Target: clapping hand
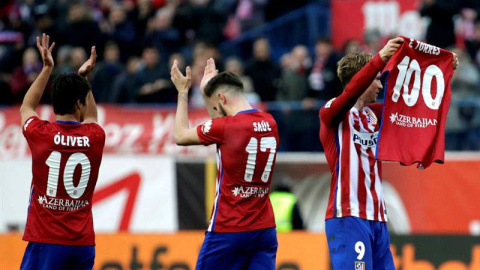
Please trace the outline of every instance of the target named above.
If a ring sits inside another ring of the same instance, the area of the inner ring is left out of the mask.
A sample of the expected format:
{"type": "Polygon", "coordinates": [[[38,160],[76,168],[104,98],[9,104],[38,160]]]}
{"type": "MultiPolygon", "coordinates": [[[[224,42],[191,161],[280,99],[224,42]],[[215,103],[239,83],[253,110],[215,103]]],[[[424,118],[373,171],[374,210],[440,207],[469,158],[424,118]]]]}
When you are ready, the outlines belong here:
{"type": "Polygon", "coordinates": [[[204,90],[209,81],[218,74],[218,70],[216,69],[215,62],[213,59],[214,58],[211,58],[207,60],[207,64],[205,68],[203,77],[200,84],[200,90],[202,94],[203,96],[204,94],[204,90]]]}
{"type": "Polygon", "coordinates": [[[93,69],[94,68],[97,56],[95,46],[92,46],[91,50],[91,54],[89,59],[79,68],[78,73],[79,75],[83,77],[87,77],[87,76],[93,69]]]}
{"type": "Polygon", "coordinates": [[[179,93],[185,92],[189,92],[188,91],[191,86],[191,70],[189,66],[187,66],[186,71],[186,76],[184,76],[181,72],[178,67],[178,61],[174,59],[174,64],[172,65],[171,72],[171,79],[179,93]]]}
{"type": "Polygon", "coordinates": [[[43,34],[40,41],[40,37],[36,37],[36,44],[39,51],[41,55],[44,67],[48,67],[53,68],[54,66],[54,61],[52,55],[52,51],[55,46],[55,42],[54,42],[49,46],[49,41],[50,37],[44,33],[43,34]]]}

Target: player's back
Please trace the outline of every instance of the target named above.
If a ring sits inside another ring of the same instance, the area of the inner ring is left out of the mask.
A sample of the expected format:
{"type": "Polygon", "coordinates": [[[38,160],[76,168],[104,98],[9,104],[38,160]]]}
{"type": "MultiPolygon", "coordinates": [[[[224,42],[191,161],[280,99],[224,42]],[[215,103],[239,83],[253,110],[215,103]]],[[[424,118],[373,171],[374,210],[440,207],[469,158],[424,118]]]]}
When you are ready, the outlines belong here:
{"type": "Polygon", "coordinates": [[[277,124],[270,114],[253,110],[239,112],[235,115],[214,119],[201,126],[199,133],[202,143],[206,144],[217,143],[218,157],[217,194],[210,224],[208,231],[223,232],[240,232],[275,227],[274,216],[269,197],[272,176],[279,140],[277,124]]]}
{"type": "Polygon", "coordinates": [[[77,122],[67,122],[59,121],[53,122],[43,121],[35,117],[31,117],[25,123],[23,131],[32,153],[32,181],[29,207],[26,227],[23,240],[44,243],[71,245],[94,245],[93,221],[91,212],[93,195],[98,176],[105,139],[105,134],[102,128],[95,123],[85,124],[77,122]]]}

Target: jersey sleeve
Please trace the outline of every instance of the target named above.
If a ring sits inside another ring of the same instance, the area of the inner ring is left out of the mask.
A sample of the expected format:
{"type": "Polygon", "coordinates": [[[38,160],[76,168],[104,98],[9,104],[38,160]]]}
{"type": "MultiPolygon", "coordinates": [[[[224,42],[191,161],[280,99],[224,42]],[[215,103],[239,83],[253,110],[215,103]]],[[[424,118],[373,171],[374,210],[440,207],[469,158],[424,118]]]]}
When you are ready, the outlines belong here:
{"type": "Polygon", "coordinates": [[[36,130],[38,130],[39,127],[47,121],[40,120],[37,116],[32,116],[26,120],[22,128],[22,132],[25,138],[28,140],[36,130]]]}
{"type": "Polygon", "coordinates": [[[319,113],[321,121],[330,126],[338,124],[355,104],[359,97],[364,93],[380,71],[384,68],[386,64],[377,53],[373,59],[356,74],[347,85],[342,94],[326,103],[326,105],[320,109],[319,113]]]}
{"type": "Polygon", "coordinates": [[[202,125],[197,126],[197,133],[201,143],[204,145],[217,144],[222,144],[224,140],[224,135],[225,123],[226,117],[222,117],[220,118],[216,118],[208,121],[202,125]]]}
{"type": "Polygon", "coordinates": [[[105,143],[106,135],[104,130],[99,124],[95,123],[88,123],[86,124],[82,124],[88,128],[88,130],[93,130],[97,137],[97,139],[98,137],[104,146],[105,143]]]}

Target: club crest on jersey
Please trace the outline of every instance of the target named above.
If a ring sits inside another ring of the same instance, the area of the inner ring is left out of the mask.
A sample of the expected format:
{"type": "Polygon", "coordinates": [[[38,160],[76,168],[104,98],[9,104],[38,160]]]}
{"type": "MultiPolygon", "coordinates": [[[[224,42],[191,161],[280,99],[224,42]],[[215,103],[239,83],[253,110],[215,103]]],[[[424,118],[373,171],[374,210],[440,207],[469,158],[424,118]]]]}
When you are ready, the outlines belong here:
{"type": "Polygon", "coordinates": [[[356,261],[355,264],[355,270],[365,270],[365,262],[360,261],[356,261]]]}
{"type": "Polygon", "coordinates": [[[373,125],[376,125],[378,122],[378,120],[375,114],[374,113],[370,111],[366,111],[367,122],[373,125]]]}
{"type": "Polygon", "coordinates": [[[206,122],[201,128],[203,134],[207,134],[210,130],[212,125],[212,120],[210,120],[206,122]]]}

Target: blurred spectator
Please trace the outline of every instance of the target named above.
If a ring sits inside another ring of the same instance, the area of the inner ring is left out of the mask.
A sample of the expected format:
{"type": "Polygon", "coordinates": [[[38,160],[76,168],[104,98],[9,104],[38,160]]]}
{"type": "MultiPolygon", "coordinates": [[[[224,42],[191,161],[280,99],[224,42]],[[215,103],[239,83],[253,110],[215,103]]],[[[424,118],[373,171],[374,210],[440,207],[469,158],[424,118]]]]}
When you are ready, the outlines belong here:
{"type": "Polygon", "coordinates": [[[148,22],[149,21],[151,17],[153,17],[155,13],[151,5],[151,4],[150,0],[137,0],[137,4],[135,8],[131,11],[130,16],[129,16],[133,21],[135,25],[135,31],[138,37],[144,37],[147,28],[148,22]]]}
{"type": "MultiPolygon", "coordinates": [[[[66,33],[69,21],[69,13],[70,6],[73,1],[69,0],[47,0],[47,4],[49,13],[52,19],[55,23],[56,30],[60,33],[66,33]]],[[[62,39],[56,39],[56,43],[60,45],[66,44],[67,40],[63,39],[66,37],[62,37],[62,39]]]]}
{"type": "Polygon", "coordinates": [[[138,73],[138,81],[140,85],[137,95],[136,100],[143,103],[164,102],[172,102],[176,95],[170,91],[163,91],[171,88],[171,84],[169,71],[166,65],[160,62],[160,56],[158,50],[154,47],[148,47],[144,49],[142,56],[143,66],[138,73]]]}
{"type": "Polygon", "coordinates": [[[22,65],[14,69],[11,80],[11,91],[16,102],[21,102],[25,93],[36,78],[42,69],[42,64],[39,59],[37,52],[34,48],[29,48],[24,51],[22,65]]]}
{"type": "Polygon", "coordinates": [[[168,7],[163,8],[158,10],[154,18],[151,19],[148,26],[148,31],[145,38],[145,44],[151,46],[155,46],[160,52],[164,56],[168,57],[179,49],[180,45],[180,35],[179,31],[171,26],[174,13],[174,10],[168,7]]]}
{"type": "Polygon", "coordinates": [[[254,92],[252,79],[248,76],[244,75],[244,68],[243,63],[239,58],[235,57],[231,57],[226,59],[225,64],[225,71],[229,71],[239,76],[243,84],[243,86],[247,96],[247,99],[252,103],[256,103],[260,102],[260,99],[258,95],[254,92]]]}
{"type": "Polygon", "coordinates": [[[334,50],[330,39],[326,38],[318,40],[315,47],[315,51],[316,59],[311,73],[309,77],[309,83],[314,97],[323,100],[329,100],[332,98],[337,97],[342,91],[341,81],[339,80],[336,72],[337,68],[337,63],[340,59],[339,55],[334,50]]]}
{"type": "MultiPolygon", "coordinates": [[[[480,149],[480,144],[478,137],[475,133],[480,127],[480,123],[476,121],[479,116],[480,112],[477,107],[469,106],[463,106],[459,107],[454,101],[449,110],[446,127],[446,150],[476,150],[480,149]]],[[[461,98],[466,99],[475,97],[480,95],[480,91],[479,87],[480,81],[480,73],[466,53],[459,48],[454,48],[450,50],[457,54],[460,64],[453,77],[451,82],[452,92],[452,100],[457,100],[461,98]]]]}
{"type": "Polygon", "coordinates": [[[351,39],[347,41],[346,41],[343,47],[343,55],[347,55],[348,54],[357,52],[361,51],[361,47],[359,41],[358,41],[355,39],[351,39]]]}
{"type": "Polygon", "coordinates": [[[469,55],[474,62],[477,67],[480,67],[480,21],[479,21],[474,24],[474,26],[473,31],[471,39],[467,40],[466,43],[466,48],[469,55]]]}
{"type": "Polygon", "coordinates": [[[302,45],[296,45],[292,50],[290,56],[290,60],[287,67],[283,69],[282,74],[282,85],[278,96],[278,100],[287,101],[301,101],[308,97],[309,92],[308,77],[311,67],[311,60],[308,53],[308,49],[302,45]]]}
{"type": "Polygon", "coordinates": [[[217,45],[224,40],[223,30],[229,15],[222,9],[215,7],[215,1],[209,0],[191,0],[189,1],[184,1],[177,7],[173,23],[174,27],[179,30],[182,43],[192,43],[194,40],[201,41],[217,45]]]}
{"type": "Polygon", "coordinates": [[[113,5],[111,9],[107,20],[100,23],[100,27],[103,33],[103,39],[112,41],[118,44],[118,46],[122,48],[121,53],[121,60],[127,60],[128,56],[134,54],[136,38],[135,27],[131,21],[127,19],[127,14],[124,6],[120,5],[113,5]]]}
{"type": "Polygon", "coordinates": [[[296,196],[292,192],[290,188],[286,185],[279,185],[270,195],[272,206],[274,212],[276,227],[278,232],[282,233],[289,232],[293,230],[304,230],[304,224],[296,196]]]}
{"type": "Polygon", "coordinates": [[[279,80],[281,75],[280,67],[270,59],[270,45],[267,39],[261,38],[254,41],[253,51],[254,57],[247,64],[245,70],[245,75],[249,76],[252,79],[255,92],[260,96],[261,101],[265,102],[268,101],[275,101],[278,91],[279,80]]]}
{"type": "Polygon", "coordinates": [[[73,70],[70,66],[71,59],[70,55],[72,50],[71,46],[66,45],[59,47],[56,49],[57,53],[53,75],[54,77],[60,74],[65,73],[73,72],[73,70]]]}
{"type": "Polygon", "coordinates": [[[385,44],[385,40],[382,39],[382,35],[378,29],[369,29],[371,30],[366,30],[363,35],[364,40],[364,44],[362,45],[360,50],[369,53],[374,54],[381,50],[384,44],[385,44]]]}
{"type": "Polygon", "coordinates": [[[427,29],[426,38],[427,43],[444,48],[455,45],[455,34],[453,16],[459,13],[459,1],[455,0],[423,0],[420,12],[421,16],[429,17],[431,20],[427,29]]]}
{"type": "MultiPolygon", "coordinates": [[[[77,72],[78,70],[83,64],[87,59],[86,51],[81,47],[75,47],[71,49],[70,54],[70,59],[69,63],[70,71],[67,72],[77,72]]],[[[89,47],[88,52],[90,52],[91,48],[92,47],[89,47]]]]}
{"type": "Polygon", "coordinates": [[[308,82],[308,75],[311,69],[311,60],[308,53],[308,49],[302,45],[297,45],[292,50],[288,57],[284,59],[282,75],[282,83],[278,97],[279,101],[301,101],[301,107],[291,110],[289,106],[283,108],[284,121],[278,121],[280,134],[287,143],[286,151],[319,151],[321,148],[318,138],[318,110],[314,108],[315,103],[312,97],[308,82]]]}
{"type": "Polygon", "coordinates": [[[137,74],[140,69],[141,63],[141,59],[137,57],[131,57],[127,62],[127,66],[125,71],[118,75],[115,80],[113,85],[111,97],[114,103],[134,103],[137,95],[139,83],[138,81],[137,74]]]}
{"type": "Polygon", "coordinates": [[[239,23],[241,32],[244,32],[259,26],[263,24],[265,20],[265,10],[264,12],[266,6],[269,1],[267,0],[237,0],[237,6],[235,12],[235,19],[237,19],[239,23]]]}
{"type": "Polygon", "coordinates": [[[117,76],[122,72],[123,68],[119,61],[119,56],[120,54],[118,46],[116,43],[110,42],[105,47],[104,56],[104,60],[98,63],[95,68],[91,78],[92,86],[92,90],[97,102],[115,102],[115,98],[112,94],[113,85],[117,76]]]}
{"type": "Polygon", "coordinates": [[[98,23],[91,18],[91,14],[83,4],[79,3],[75,3],[70,6],[68,13],[68,24],[63,33],[62,33],[65,37],[66,42],[70,45],[76,47],[81,47],[86,51],[90,51],[92,44],[96,44],[100,34],[98,23]]]}

